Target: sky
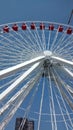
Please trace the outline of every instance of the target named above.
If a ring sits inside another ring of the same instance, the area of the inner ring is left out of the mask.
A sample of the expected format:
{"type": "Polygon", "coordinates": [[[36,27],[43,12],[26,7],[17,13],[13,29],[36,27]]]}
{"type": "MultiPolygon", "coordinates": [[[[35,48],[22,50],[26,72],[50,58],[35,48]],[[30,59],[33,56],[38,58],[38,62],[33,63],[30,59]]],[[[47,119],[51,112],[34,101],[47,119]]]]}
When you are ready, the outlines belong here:
{"type": "MultiPolygon", "coordinates": [[[[41,20],[46,21],[44,20],[50,21],[63,23],[67,23],[72,9],[73,9],[73,0],[5,0],[7,1],[3,0],[0,0],[0,24],[5,23],[16,21],[29,20],[33,21],[34,20],[41,20]]],[[[72,25],[72,22],[71,23],[72,25]]]]}
{"type": "MultiPolygon", "coordinates": [[[[67,24],[70,16],[71,11],[73,8],[73,0],[0,0],[0,24],[11,23],[9,22],[24,21],[47,21],[61,23],[67,24]]],[[[73,16],[70,23],[72,26],[73,24],[73,16]]],[[[11,129],[7,129],[5,130],[9,130],[11,129]]]]}

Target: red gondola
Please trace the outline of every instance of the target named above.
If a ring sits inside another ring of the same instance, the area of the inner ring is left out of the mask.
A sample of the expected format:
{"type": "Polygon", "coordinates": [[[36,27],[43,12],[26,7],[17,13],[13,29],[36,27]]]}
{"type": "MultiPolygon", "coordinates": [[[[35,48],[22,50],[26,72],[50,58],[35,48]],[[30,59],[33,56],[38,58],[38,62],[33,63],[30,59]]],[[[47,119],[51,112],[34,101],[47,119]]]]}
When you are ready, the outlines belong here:
{"type": "Polygon", "coordinates": [[[49,26],[49,30],[53,31],[54,29],[54,25],[53,24],[49,26]]]}
{"type": "Polygon", "coordinates": [[[36,27],[34,23],[31,23],[31,29],[34,30],[36,29],[36,27]]]}
{"type": "Polygon", "coordinates": [[[12,28],[14,31],[18,31],[18,25],[16,24],[15,23],[12,27],[12,28]]]}
{"type": "Polygon", "coordinates": [[[40,30],[46,29],[45,28],[45,26],[42,22],[40,25],[40,30]]]}
{"type": "Polygon", "coordinates": [[[27,28],[27,26],[24,22],[21,27],[23,29],[21,30],[26,30],[27,28]]]}
{"type": "Polygon", "coordinates": [[[58,32],[63,32],[63,26],[60,25],[58,28],[58,32]]]}
{"type": "Polygon", "coordinates": [[[7,25],[3,28],[3,32],[7,32],[8,34],[9,30],[9,27],[7,25]]]}
{"type": "Polygon", "coordinates": [[[72,34],[72,28],[69,27],[66,32],[68,34],[72,34]]]}

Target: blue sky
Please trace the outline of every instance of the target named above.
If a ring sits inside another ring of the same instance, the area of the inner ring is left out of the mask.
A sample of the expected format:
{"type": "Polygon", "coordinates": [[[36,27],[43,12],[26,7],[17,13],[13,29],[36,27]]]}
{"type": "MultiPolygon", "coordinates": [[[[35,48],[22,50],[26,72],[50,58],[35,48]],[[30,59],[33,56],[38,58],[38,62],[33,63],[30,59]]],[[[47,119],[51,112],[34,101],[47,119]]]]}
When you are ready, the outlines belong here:
{"type": "MultiPolygon", "coordinates": [[[[73,0],[0,0],[0,24],[13,22],[16,21],[33,21],[37,20],[48,21],[58,22],[67,24],[71,11],[73,8],[73,0]]],[[[72,16],[71,23],[69,24],[73,25],[73,18],[72,16]]],[[[5,130],[13,130],[13,128],[11,129],[12,128],[8,129],[5,130]]]]}
{"type": "Polygon", "coordinates": [[[44,20],[58,22],[67,23],[68,19],[70,15],[70,13],[73,8],[73,0],[0,0],[0,24],[14,21],[30,20],[44,20]]]}

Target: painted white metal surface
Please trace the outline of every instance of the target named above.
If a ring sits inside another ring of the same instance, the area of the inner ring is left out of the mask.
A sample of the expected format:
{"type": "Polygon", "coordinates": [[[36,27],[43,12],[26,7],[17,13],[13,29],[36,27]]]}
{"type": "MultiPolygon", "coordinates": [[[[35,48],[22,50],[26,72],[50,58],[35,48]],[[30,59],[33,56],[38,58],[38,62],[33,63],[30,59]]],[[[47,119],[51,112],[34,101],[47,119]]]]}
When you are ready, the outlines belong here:
{"type": "Polygon", "coordinates": [[[2,100],[10,93],[24,80],[25,80],[26,77],[37,68],[40,64],[40,62],[35,63],[30,69],[29,69],[21,76],[12,84],[4,91],[0,94],[0,102],[2,100]]]}
{"type": "Polygon", "coordinates": [[[19,64],[15,66],[13,66],[4,70],[1,70],[0,73],[0,79],[5,77],[6,76],[11,75],[9,74],[15,73],[15,72],[24,68],[27,66],[34,64],[36,62],[38,62],[44,59],[46,57],[44,56],[45,55],[41,56],[35,58],[28,61],[26,61],[23,63],[19,64]]]}

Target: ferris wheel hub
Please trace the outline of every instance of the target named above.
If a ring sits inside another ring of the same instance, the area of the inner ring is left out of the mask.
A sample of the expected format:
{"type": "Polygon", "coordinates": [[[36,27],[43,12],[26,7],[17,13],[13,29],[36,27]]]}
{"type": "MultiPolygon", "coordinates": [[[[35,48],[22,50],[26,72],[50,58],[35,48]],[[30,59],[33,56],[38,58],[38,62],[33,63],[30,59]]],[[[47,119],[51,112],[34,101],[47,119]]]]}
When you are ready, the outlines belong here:
{"type": "Polygon", "coordinates": [[[49,57],[52,56],[52,52],[47,50],[43,52],[45,53],[44,54],[47,59],[49,57]]]}

